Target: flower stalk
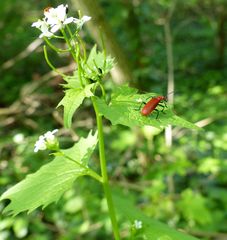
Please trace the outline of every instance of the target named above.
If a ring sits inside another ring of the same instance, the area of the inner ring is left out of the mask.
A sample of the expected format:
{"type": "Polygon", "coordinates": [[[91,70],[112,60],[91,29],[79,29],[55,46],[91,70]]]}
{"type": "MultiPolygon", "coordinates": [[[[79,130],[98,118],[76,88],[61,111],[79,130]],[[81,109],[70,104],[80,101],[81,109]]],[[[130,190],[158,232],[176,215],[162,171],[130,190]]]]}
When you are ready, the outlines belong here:
{"type": "MultiPolygon", "coordinates": [[[[109,70],[107,70],[107,59],[103,37],[101,36],[104,49],[103,53],[96,54],[96,57],[93,56],[96,51],[89,55],[88,60],[87,58],[85,45],[79,34],[79,32],[84,24],[92,18],[88,16],[79,17],[79,19],[71,17],[67,17],[68,6],[62,4],[55,8],[48,8],[44,10],[44,18],[32,24],[32,27],[38,28],[41,32],[40,37],[44,38],[45,42],[50,48],[58,53],[65,52],[69,52],[72,56],[77,65],[76,75],[74,82],[78,79],[78,84],[82,91],[86,88],[87,85],[93,85],[92,93],[85,94],[86,97],[91,97],[92,102],[95,110],[98,130],[99,154],[100,158],[101,176],[87,166],[82,163],[75,160],[64,153],[64,150],[61,151],[57,140],[54,135],[56,130],[53,131],[40,137],[35,146],[35,151],[49,149],[54,151],[56,155],[60,155],[80,166],[84,170],[84,174],[89,175],[101,183],[102,183],[104,192],[106,198],[114,236],[115,240],[120,240],[120,235],[114,206],[107,171],[107,167],[105,155],[105,151],[103,130],[102,115],[100,114],[96,104],[95,97],[97,87],[100,87],[102,96],[105,100],[106,96],[104,87],[102,83],[103,77],[109,70]],[[66,49],[61,49],[53,45],[50,40],[53,38],[63,38],[67,45],[66,49]],[[75,24],[74,31],[72,31],[68,24],[75,24]],[[99,63],[103,57],[103,64],[99,63]],[[59,30],[60,36],[56,35],[59,30]]],[[[44,46],[44,56],[50,68],[57,72],[65,79],[67,79],[67,77],[56,69],[50,61],[48,57],[46,46],[44,46]]],[[[75,90],[75,85],[72,86],[73,90],[75,90]]]]}
{"type": "Polygon", "coordinates": [[[118,227],[116,215],[114,206],[111,192],[109,182],[107,171],[105,153],[104,138],[103,133],[103,129],[102,116],[99,112],[94,98],[92,98],[93,105],[95,110],[97,123],[98,130],[99,150],[100,159],[101,173],[103,181],[102,181],[104,192],[107,202],[108,208],[114,234],[115,240],[120,240],[120,236],[118,227]]]}

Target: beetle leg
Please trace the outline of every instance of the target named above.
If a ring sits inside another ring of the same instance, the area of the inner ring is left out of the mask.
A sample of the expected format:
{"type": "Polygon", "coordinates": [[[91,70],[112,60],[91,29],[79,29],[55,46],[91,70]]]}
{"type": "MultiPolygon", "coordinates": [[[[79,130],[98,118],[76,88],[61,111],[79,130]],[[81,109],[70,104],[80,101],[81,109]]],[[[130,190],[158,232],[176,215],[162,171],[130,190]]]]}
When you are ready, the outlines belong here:
{"type": "Polygon", "coordinates": [[[133,109],[137,111],[141,110],[142,105],[144,104],[145,106],[146,102],[141,102],[140,106],[138,107],[140,108],[135,109],[137,108],[133,109]]]}
{"type": "Polygon", "coordinates": [[[167,108],[167,104],[166,103],[167,101],[166,100],[162,100],[158,105],[162,107],[162,110],[161,110],[164,114],[164,109],[167,108]]]}
{"type": "Polygon", "coordinates": [[[156,109],[153,110],[157,112],[156,116],[156,120],[158,120],[159,114],[160,111],[156,109]]]}
{"type": "Polygon", "coordinates": [[[163,101],[165,108],[167,108],[167,106],[166,101],[163,101]]]}
{"type": "Polygon", "coordinates": [[[147,97],[146,100],[146,102],[149,100],[153,99],[155,97],[147,97]]]}
{"type": "Polygon", "coordinates": [[[162,107],[162,109],[160,111],[165,114],[164,110],[167,106],[164,104],[165,105],[160,104],[158,105],[162,107]]]}

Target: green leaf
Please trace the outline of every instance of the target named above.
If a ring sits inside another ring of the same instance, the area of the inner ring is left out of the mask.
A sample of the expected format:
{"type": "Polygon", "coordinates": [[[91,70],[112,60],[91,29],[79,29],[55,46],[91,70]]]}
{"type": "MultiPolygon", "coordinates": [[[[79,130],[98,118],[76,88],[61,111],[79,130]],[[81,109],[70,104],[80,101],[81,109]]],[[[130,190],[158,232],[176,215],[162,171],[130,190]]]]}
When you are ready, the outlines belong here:
{"type": "MultiPolygon", "coordinates": [[[[40,206],[45,207],[51,203],[58,201],[58,200],[64,192],[71,188],[74,181],[80,176],[88,174],[88,170],[74,162],[62,156],[56,156],[53,161],[45,165],[39,169],[36,173],[28,175],[25,179],[8,190],[1,196],[0,200],[6,199],[10,199],[12,201],[5,207],[4,211],[14,215],[14,216],[23,211],[28,211],[29,213],[40,206]]],[[[88,161],[97,143],[97,134],[93,135],[90,133],[86,139],[83,138],[71,148],[62,151],[65,155],[84,165],[86,167],[88,161]]]]}
{"type": "Polygon", "coordinates": [[[73,75],[67,75],[63,77],[65,82],[67,82],[61,85],[65,88],[78,89],[82,89],[81,81],[82,83],[86,83],[87,82],[86,79],[82,73],[80,75],[78,69],[76,69],[75,71],[74,69],[73,75]]]}
{"type": "Polygon", "coordinates": [[[87,61],[84,67],[85,70],[84,73],[86,77],[95,81],[99,80],[99,78],[101,75],[103,76],[107,74],[112,68],[114,64],[114,62],[112,58],[108,56],[106,57],[106,61],[104,52],[97,51],[97,47],[95,44],[90,53],[87,61]]]}
{"type": "Polygon", "coordinates": [[[134,206],[133,202],[128,195],[123,195],[121,191],[117,190],[114,195],[114,200],[116,208],[116,209],[122,217],[132,223],[136,220],[142,221],[142,225],[141,234],[144,238],[140,238],[142,239],[157,240],[191,240],[198,240],[198,239],[192,236],[190,236],[184,233],[171,228],[167,225],[160,222],[149,217],[145,215],[139,210],[134,206]]]}
{"type": "MultiPolygon", "coordinates": [[[[111,102],[108,104],[102,99],[96,98],[97,105],[99,110],[105,117],[111,121],[113,125],[117,124],[121,124],[129,127],[149,125],[153,126],[157,128],[161,129],[169,125],[175,125],[188,128],[196,129],[200,129],[195,125],[175,115],[172,110],[170,106],[165,109],[163,113],[161,111],[157,120],[156,117],[156,112],[152,112],[149,116],[142,116],[140,112],[141,106],[142,106],[141,102],[147,102],[149,98],[156,96],[158,95],[153,93],[143,94],[138,94],[136,89],[130,88],[126,86],[123,86],[116,89],[113,93],[111,98],[111,102]]],[[[157,105],[157,109],[159,110],[163,109],[157,105]]]]}
{"type": "Polygon", "coordinates": [[[205,225],[211,222],[212,221],[212,217],[206,204],[207,201],[205,197],[204,197],[199,193],[194,192],[190,189],[187,189],[181,193],[181,199],[178,203],[178,207],[182,213],[185,218],[190,222],[197,222],[200,224],[205,225]]]}
{"type": "Polygon", "coordinates": [[[61,106],[61,104],[64,108],[64,125],[66,128],[70,128],[71,127],[72,119],[73,115],[77,109],[82,103],[85,97],[89,97],[93,96],[93,92],[92,94],[91,89],[94,85],[95,84],[90,84],[85,87],[86,88],[69,89],[65,90],[65,95],[63,99],[60,102],[57,107],[61,106]]]}
{"type": "MultiPolygon", "coordinates": [[[[79,89],[81,89],[82,88],[81,83],[79,79],[78,72],[78,70],[76,69],[71,77],[70,75],[64,76],[64,79],[66,83],[62,84],[64,88],[79,89]]],[[[86,79],[82,78],[82,81],[85,82],[85,80],[86,79]]]]}

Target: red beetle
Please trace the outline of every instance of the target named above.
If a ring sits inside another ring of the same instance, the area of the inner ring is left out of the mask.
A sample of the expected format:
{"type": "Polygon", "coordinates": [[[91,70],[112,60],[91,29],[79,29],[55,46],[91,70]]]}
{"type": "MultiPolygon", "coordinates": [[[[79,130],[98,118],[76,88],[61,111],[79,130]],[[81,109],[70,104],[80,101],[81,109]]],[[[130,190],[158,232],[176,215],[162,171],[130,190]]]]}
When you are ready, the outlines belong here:
{"type": "Polygon", "coordinates": [[[141,110],[141,114],[144,116],[148,116],[150,114],[154,111],[157,111],[157,114],[156,119],[157,119],[159,114],[159,110],[158,110],[155,108],[159,105],[163,107],[164,108],[160,111],[164,112],[163,111],[166,106],[166,103],[165,102],[167,101],[166,97],[162,96],[156,96],[158,97],[154,97],[149,100],[141,110]],[[161,105],[160,102],[162,102],[163,100],[164,104],[165,105],[161,105]]]}

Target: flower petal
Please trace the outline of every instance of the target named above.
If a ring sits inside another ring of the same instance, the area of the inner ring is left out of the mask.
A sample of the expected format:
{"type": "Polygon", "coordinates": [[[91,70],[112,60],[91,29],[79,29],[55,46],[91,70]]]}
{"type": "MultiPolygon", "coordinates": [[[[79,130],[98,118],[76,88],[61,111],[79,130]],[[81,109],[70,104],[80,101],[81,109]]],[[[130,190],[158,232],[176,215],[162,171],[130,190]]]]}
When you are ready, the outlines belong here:
{"type": "Polygon", "coordinates": [[[35,145],[34,152],[38,152],[40,150],[45,150],[46,148],[46,144],[44,136],[41,135],[37,141],[36,141],[35,145]]]}
{"type": "Polygon", "coordinates": [[[62,24],[57,24],[53,26],[50,31],[53,33],[57,32],[57,31],[61,28],[62,24]]]}
{"type": "Polygon", "coordinates": [[[42,25],[43,23],[44,22],[39,19],[37,22],[33,22],[31,26],[33,27],[40,28],[42,25]]]}
{"type": "Polygon", "coordinates": [[[65,25],[66,25],[74,21],[74,18],[72,17],[68,17],[70,18],[66,18],[63,23],[65,25]]]}
{"type": "Polygon", "coordinates": [[[90,20],[92,18],[90,16],[86,16],[86,15],[81,18],[81,19],[83,22],[84,23],[90,20]]]}

